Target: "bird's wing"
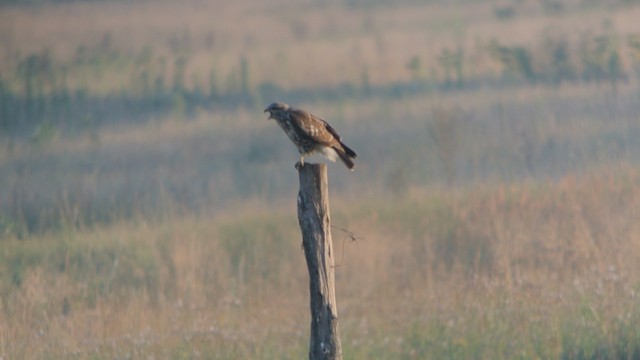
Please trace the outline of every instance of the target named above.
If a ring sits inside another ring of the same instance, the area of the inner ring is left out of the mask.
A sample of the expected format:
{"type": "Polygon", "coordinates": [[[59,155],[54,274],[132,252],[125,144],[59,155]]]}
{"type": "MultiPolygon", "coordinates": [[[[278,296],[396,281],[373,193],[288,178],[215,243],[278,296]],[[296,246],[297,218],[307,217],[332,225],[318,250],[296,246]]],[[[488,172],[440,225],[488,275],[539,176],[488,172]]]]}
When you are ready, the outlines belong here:
{"type": "Polygon", "coordinates": [[[324,120],[320,118],[317,119],[322,122],[327,130],[331,133],[336,140],[341,141],[341,137],[340,136],[334,128],[324,120]]]}
{"type": "Polygon", "coordinates": [[[327,145],[331,145],[340,140],[340,137],[334,129],[324,120],[306,111],[299,109],[291,109],[291,115],[292,123],[299,128],[302,132],[315,141],[327,145]]]}

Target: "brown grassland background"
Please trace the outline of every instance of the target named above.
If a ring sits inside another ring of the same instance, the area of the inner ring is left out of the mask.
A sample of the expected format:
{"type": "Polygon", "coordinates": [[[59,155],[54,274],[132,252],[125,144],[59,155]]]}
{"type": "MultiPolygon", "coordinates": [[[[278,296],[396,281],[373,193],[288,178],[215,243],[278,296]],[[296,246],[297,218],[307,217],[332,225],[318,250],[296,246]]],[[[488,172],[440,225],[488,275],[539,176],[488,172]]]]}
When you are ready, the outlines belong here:
{"type": "Polygon", "coordinates": [[[360,1],[60,1],[14,0],[0,4],[0,359],[241,359],[295,359],[307,357],[309,325],[307,276],[295,208],[297,153],[283,133],[261,112],[271,101],[284,101],[313,111],[330,121],[359,155],[353,174],[339,164],[329,166],[339,323],[345,359],[531,359],[640,359],[640,21],[640,2],[632,0],[590,1],[360,1]]]}

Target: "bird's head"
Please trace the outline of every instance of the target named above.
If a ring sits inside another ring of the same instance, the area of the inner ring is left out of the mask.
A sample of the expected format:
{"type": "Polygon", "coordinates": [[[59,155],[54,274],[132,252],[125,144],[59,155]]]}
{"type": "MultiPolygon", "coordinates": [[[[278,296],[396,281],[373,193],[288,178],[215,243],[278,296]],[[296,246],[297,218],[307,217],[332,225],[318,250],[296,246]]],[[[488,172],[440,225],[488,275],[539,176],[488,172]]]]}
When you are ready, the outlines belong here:
{"type": "Polygon", "coordinates": [[[275,102],[271,104],[263,111],[266,112],[264,113],[269,112],[269,116],[268,120],[274,118],[274,116],[289,109],[289,107],[286,103],[275,102]]]}

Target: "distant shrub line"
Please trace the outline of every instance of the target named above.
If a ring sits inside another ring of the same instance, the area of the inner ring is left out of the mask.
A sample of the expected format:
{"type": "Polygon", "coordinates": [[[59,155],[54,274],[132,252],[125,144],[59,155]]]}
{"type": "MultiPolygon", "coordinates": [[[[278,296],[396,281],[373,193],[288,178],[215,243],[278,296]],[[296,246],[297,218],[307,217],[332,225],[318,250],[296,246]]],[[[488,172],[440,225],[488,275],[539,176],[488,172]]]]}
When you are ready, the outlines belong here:
{"type": "Polygon", "coordinates": [[[172,113],[179,117],[189,117],[199,108],[225,108],[262,106],[266,99],[284,98],[297,102],[320,100],[339,100],[370,97],[394,99],[431,91],[472,90],[482,86],[525,86],[531,84],[558,85],[564,82],[594,82],[611,86],[614,90],[633,74],[640,78],[640,35],[630,36],[624,39],[612,34],[595,36],[583,33],[577,45],[560,38],[545,38],[540,46],[506,45],[494,39],[481,48],[474,57],[487,56],[500,71],[497,75],[487,72],[470,75],[468,69],[473,66],[463,48],[445,48],[435,56],[437,69],[432,69],[428,77],[422,60],[418,55],[410,58],[406,66],[412,80],[372,85],[366,69],[359,83],[345,83],[335,86],[286,90],[273,81],[266,81],[256,85],[251,80],[250,59],[245,56],[239,57],[237,66],[220,81],[218,71],[213,67],[208,75],[188,84],[189,56],[177,52],[172,59],[154,55],[152,50],[147,48],[132,56],[127,56],[112,49],[109,36],[94,48],[79,46],[74,58],[64,63],[55,60],[48,50],[14,58],[11,70],[0,75],[0,134],[12,136],[31,136],[35,142],[46,141],[46,136],[58,130],[72,129],[76,131],[119,121],[143,120],[161,114],[172,113]],[[120,83],[106,82],[116,74],[128,74],[120,83]],[[623,50],[630,54],[628,59],[622,59],[623,50]],[[55,130],[41,133],[43,127],[55,130]]]}

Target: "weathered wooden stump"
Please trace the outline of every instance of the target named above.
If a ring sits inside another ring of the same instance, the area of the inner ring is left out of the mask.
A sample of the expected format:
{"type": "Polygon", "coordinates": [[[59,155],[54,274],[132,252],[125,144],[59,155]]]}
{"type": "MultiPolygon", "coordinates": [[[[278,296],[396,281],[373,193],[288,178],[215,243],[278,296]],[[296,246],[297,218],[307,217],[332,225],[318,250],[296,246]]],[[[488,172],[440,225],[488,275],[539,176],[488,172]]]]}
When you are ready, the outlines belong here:
{"type": "Polygon", "coordinates": [[[299,172],[300,188],[297,200],[298,217],[303,239],[303,245],[309,274],[310,286],[310,299],[311,321],[309,358],[313,360],[318,359],[342,359],[342,352],[338,324],[334,275],[334,260],[333,247],[330,229],[330,214],[329,209],[327,168],[326,164],[306,164],[302,166],[296,166],[299,172]]]}

